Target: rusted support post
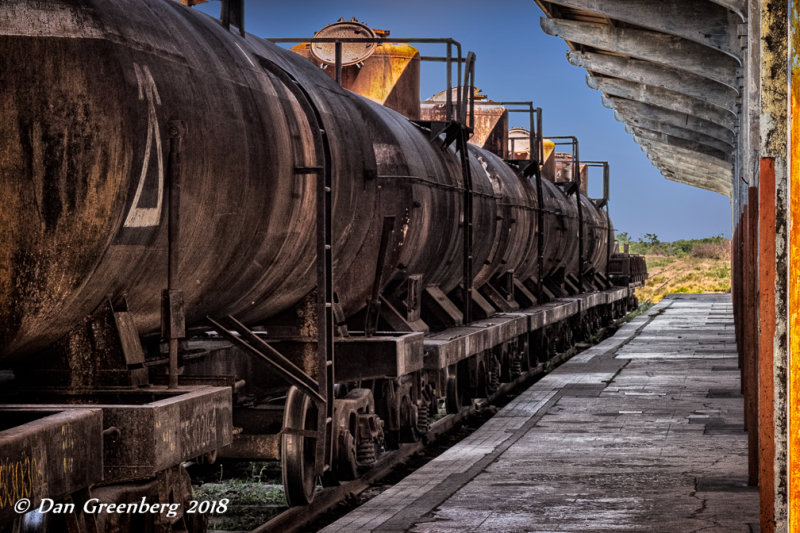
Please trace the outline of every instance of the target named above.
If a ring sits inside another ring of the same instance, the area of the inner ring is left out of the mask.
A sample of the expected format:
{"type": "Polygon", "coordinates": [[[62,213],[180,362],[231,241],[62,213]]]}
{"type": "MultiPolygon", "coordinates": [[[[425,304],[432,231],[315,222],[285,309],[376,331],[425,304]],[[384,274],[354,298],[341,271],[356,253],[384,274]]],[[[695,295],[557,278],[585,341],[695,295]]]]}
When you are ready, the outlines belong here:
{"type": "Polygon", "coordinates": [[[162,293],[162,336],[168,340],[169,350],[169,374],[168,388],[173,389],[178,388],[178,339],[185,337],[185,320],[183,308],[183,292],[177,289],[178,279],[180,220],[181,160],[182,139],[185,133],[185,124],[181,121],[174,120],[169,122],[169,150],[167,174],[168,238],[168,255],[167,259],[168,271],[167,289],[162,293]]]}
{"type": "Polygon", "coordinates": [[[759,350],[758,327],[758,257],[757,246],[759,210],[758,205],[758,187],[748,187],[748,204],[749,208],[747,224],[746,249],[747,278],[745,282],[746,298],[746,308],[743,316],[747,325],[746,329],[747,335],[746,343],[747,395],[745,399],[745,403],[748,437],[748,484],[753,485],[758,485],[759,459],[758,453],[759,447],[758,388],[758,356],[759,350]]]}
{"type": "Polygon", "coordinates": [[[759,290],[760,294],[759,305],[759,451],[760,524],[762,533],[774,533],[774,502],[775,475],[774,462],[775,454],[774,439],[774,401],[773,350],[772,337],[775,327],[775,299],[774,295],[775,273],[775,165],[774,158],[762,158],[760,165],[759,196],[759,290]]]}
{"type": "MultiPolygon", "coordinates": [[[[747,361],[748,353],[747,348],[749,335],[747,330],[748,324],[745,318],[745,311],[747,300],[747,286],[748,274],[747,253],[746,249],[748,232],[747,227],[751,205],[747,204],[743,207],[738,228],[739,257],[740,273],[738,281],[739,285],[737,307],[735,311],[739,325],[739,337],[737,341],[741,381],[740,385],[742,394],[746,402],[748,396],[747,361]]],[[[746,431],[749,427],[749,411],[745,405],[744,414],[744,427],[746,431]]]]}

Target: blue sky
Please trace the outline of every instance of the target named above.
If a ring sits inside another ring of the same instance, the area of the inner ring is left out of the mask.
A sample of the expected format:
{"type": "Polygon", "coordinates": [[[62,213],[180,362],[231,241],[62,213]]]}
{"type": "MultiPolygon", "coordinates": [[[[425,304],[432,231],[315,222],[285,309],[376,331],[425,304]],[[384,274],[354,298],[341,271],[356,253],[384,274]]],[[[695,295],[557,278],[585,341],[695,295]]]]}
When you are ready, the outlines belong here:
{"type": "MultiPolygon", "coordinates": [[[[579,138],[581,160],[608,160],[611,168],[611,217],[618,232],[624,231],[637,238],[646,233],[655,233],[662,241],[718,235],[730,236],[730,204],[727,197],[664,179],[609,110],[601,105],[599,92],[586,87],[584,70],[570,65],[565,56],[567,47],[563,40],[545,35],[538,24],[542,13],[532,0],[496,0],[492,2],[468,0],[404,0],[400,2],[356,0],[306,0],[302,2],[272,2],[247,0],[245,26],[248,32],[263,37],[288,37],[307,36],[341,17],[348,20],[354,17],[374,28],[389,30],[396,37],[451,37],[461,42],[463,48],[477,53],[476,85],[491,98],[497,100],[530,100],[543,109],[544,135],[574,135],[579,138]]],[[[421,95],[424,99],[443,89],[445,84],[443,66],[423,64],[421,95]]],[[[215,16],[219,15],[219,1],[194,7],[215,16]]],[[[444,55],[444,47],[418,46],[424,55],[444,55]]],[[[600,172],[590,176],[590,194],[599,195],[600,172]]],[[[527,116],[513,112],[510,117],[511,125],[527,126],[527,116]]]]}

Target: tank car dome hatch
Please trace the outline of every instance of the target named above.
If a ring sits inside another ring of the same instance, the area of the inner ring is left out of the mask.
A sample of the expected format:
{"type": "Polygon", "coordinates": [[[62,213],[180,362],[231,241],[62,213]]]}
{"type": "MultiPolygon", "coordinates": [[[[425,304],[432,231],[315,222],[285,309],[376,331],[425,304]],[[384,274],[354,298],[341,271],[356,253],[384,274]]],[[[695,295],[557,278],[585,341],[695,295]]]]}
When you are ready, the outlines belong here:
{"type": "MultiPolygon", "coordinates": [[[[555,152],[554,156],[555,164],[554,182],[559,183],[565,183],[574,180],[573,171],[574,158],[572,153],[565,152],[555,152]]],[[[584,164],[579,164],[580,184],[580,192],[586,195],[587,191],[588,167],[584,164]]]]}
{"type": "Polygon", "coordinates": [[[526,160],[530,159],[530,132],[528,129],[520,127],[512,127],[508,133],[508,153],[510,159],[519,160],[526,160]]]}
{"type": "Polygon", "coordinates": [[[554,152],[555,167],[554,182],[559,183],[569,182],[573,179],[572,175],[573,171],[572,172],[573,157],[571,153],[565,152],[554,152]]]}
{"type": "MultiPolygon", "coordinates": [[[[420,55],[416,48],[406,43],[394,43],[382,40],[389,36],[390,31],[372,28],[356,20],[340,21],[326,26],[315,34],[314,38],[351,38],[356,37],[381,39],[380,42],[364,43],[342,43],[342,61],[341,84],[344,88],[400,113],[412,120],[419,119],[420,93],[420,55]]],[[[312,41],[293,46],[291,50],[297,54],[305,57],[323,69],[331,78],[335,78],[335,43],[316,43],[312,41]]]]}
{"type": "MultiPolygon", "coordinates": [[[[369,26],[356,20],[346,21],[340,20],[326,26],[316,33],[314,37],[321,38],[376,38],[376,34],[369,26]]],[[[342,66],[351,66],[362,62],[371,56],[377,48],[377,43],[342,43],[342,66]]],[[[312,43],[310,47],[311,55],[317,60],[330,65],[335,65],[335,43],[312,43]]]]}
{"type": "MultiPolygon", "coordinates": [[[[476,86],[473,93],[474,103],[474,128],[470,143],[485,149],[504,159],[507,159],[508,111],[504,106],[497,104],[482,93],[476,86]]],[[[446,116],[446,90],[443,90],[421,103],[421,120],[444,121],[446,116]]],[[[453,106],[457,103],[457,87],[452,87],[451,94],[453,106]]]]}
{"type": "MultiPolygon", "coordinates": [[[[530,160],[530,133],[528,129],[521,127],[512,127],[508,133],[508,149],[509,159],[514,160],[530,160]]],[[[555,181],[556,167],[556,163],[554,155],[555,151],[555,142],[546,138],[543,141],[541,169],[541,176],[552,182],[555,181]]]]}

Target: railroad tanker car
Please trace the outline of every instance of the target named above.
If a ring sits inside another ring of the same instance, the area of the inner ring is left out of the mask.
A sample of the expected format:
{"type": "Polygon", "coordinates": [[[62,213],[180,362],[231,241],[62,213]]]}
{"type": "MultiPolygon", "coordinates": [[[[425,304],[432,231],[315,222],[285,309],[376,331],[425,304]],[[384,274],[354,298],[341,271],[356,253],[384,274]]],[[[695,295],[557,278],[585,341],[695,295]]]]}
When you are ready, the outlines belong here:
{"type": "MultiPolygon", "coordinates": [[[[630,279],[609,282],[607,265],[631,260],[610,250],[613,235],[604,200],[593,200],[581,193],[577,149],[564,184],[545,179],[541,130],[530,136],[531,159],[504,162],[501,154],[467,143],[476,104],[468,77],[459,77],[443,116],[409,117],[386,106],[408,109],[409,98],[388,98],[383,106],[336,83],[367,64],[368,56],[345,66],[336,32],[308,42],[328,46],[328,67],[244,32],[240,4],[224,1],[222,23],[169,0],[127,0],[94,2],[7,0],[0,5],[1,128],[0,143],[0,364],[4,389],[0,435],[0,468],[15,475],[0,482],[0,524],[16,517],[11,506],[19,499],[131,501],[142,494],[157,501],[185,501],[192,496],[182,462],[226,457],[281,459],[288,502],[308,503],[320,478],[327,484],[351,478],[373,463],[381,451],[424,436],[443,401],[450,413],[534,368],[635,304],[630,279]]],[[[76,515],[77,528],[99,519],[102,527],[140,528],[139,517],[76,515]]],[[[200,517],[148,517],[147,527],[203,529],[200,517]]],[[[361,46],[377,56],[389,40],[364,26],[361,46]]],[[[457,63],[471,72],[472,55],[457,63]]]]}

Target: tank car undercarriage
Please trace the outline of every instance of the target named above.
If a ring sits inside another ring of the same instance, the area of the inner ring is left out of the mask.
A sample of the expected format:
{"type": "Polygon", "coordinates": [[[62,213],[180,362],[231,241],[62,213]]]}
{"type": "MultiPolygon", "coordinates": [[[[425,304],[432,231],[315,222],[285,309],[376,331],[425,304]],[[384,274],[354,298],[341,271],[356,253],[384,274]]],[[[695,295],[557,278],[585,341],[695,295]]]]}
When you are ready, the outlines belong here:
{"type": "MultiPolygon", "coordinates": [[[[333,420],[325,421],[324,401],[314,395],[318,357],[313,294],[294,308],[258,327],[246,327],[233,317],[211,320],[210,328],[193,329],[180,344],[180,388],[168,389],[166,344],[130,334],[127,312],[106,304],[73,331],[34,368],[17,367],[13,387],[4,391],[1,411],[13,438],[0,433],[0,456],[19,458],[2,466],[11,483],[3,484],[6,501],[26,496],[39,506],[43,498],[79,507],[92,498],[109,503],[180,503],[179,509],[188,510],[192,487],[182,464],[187,461],[208,462],[218,458],[281,461],[287,501],[294,506],[311,502],[320,479],[324,486],[354,479],[375,464],[381,453],[424,438],[435,418],[464,411],[477,399],[489,399],[505,384],[517,381],[528,371],[541,372],[555,357],[636,307],[631,285],[560,297],[541,305],[520,306],[512,294],[503,299],[508,308],[502,311],[479,299],[474,310],[489,315],[462,326],[457,306],[445,294],[421,295],[416,307],[404,308],[403,316],[387,301],[376,331],[368,336],[341,323],[337,325],[333,420]],[[449,325],[432,332],[391,330],[390,322],[399,319],[422,326],[422,316],[449,325]],[[327,442],[330,458],[317,456],[322,442],[327,442]],[[99,363],[87,371],[87,355],[99,363]]],[[[124,530],[205,530],[203,514],[75,514],[46,516],[52,530],[90,531],[118,527],[124,530]]],[[[45,517],[27,516],[26,527],[40,527],[45,517]]],[[[0,520],[14,518],[9,511],[0,520]]]]}
{"type": "Polygon", "coordinates": [[[493,309],[483,300],[480,309],[488,316],[461,326],[456,305],[443,294],[423,295],[401,315],[387,300],[376,331],[368,336],[341,323],[337,325],[333,420],[325,421],[324,399],[314,394],[319,358],[315,333],[314,294],[286,313],[257,327],[248,328],[232,317],[210,320],[213,329],[194,329],[180,343],[180,381],[177,389],[168,389],[167,344],[151,338],[142,343],[130,328],[130,313],[108,301],[32,367],[16,366],[15,379],[0,395],[3,426],[0,430],[4,503],[27,497],[35,508],[47,500],[77,507],[78,513],[17,518],[8,504],[3,506],[0,522],[16,519],[22,531],[40,530],[46,523],[50,530],[205,531],[203,514],[186,514],[193,493],[183,462],[213,462],[217,457],[281,461],[286,495],[290,504],[302,505],[312,500],[319,479],[326,485],[354,479],[375,464],[382,452],[425,438],[435,416],[460,413],[478,399],[492,397],[503,384],[518,381],[527,371],[540,371],[560,354],[636,306],[632,287],[624,286],[565,296],[540,305],[520,306],[513,297],[505,297],[506,310],[493,309]],[[92,500],[109,503],[179,504],[175,514],[81,514],[81,506],[92,500]],[[400,320],[422,326],[422,317],[450,322],[433,332],[391,331],[390,322],[400,320]],[[331,456],[318,458],[318,443],[327,443],[331,456]]]}

